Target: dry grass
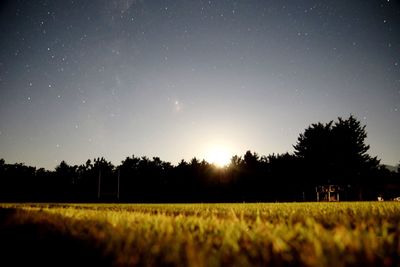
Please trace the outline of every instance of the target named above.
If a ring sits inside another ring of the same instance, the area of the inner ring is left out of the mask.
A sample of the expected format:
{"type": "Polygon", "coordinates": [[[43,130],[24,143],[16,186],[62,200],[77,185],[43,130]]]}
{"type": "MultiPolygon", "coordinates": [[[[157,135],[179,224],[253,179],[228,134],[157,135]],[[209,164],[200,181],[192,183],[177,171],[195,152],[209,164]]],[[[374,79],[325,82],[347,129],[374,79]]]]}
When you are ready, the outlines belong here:
{"type": "Polygon", "coordinates": [[[270,265],[275,266],[400,266],[400,204],[393,202],[360,202],[358,203],[290,203],[268,204],[93,204],[48,205],[44,204],[2,204],[0,211],[0,240],[8,245],[2,251],[2,259],[15,260],[16,265],[37,262],[43,265],[74,266],[80,265],[111,266],[262,266],[270,265]],[[23,256],[28,255],[29,260],[23,256]]]}

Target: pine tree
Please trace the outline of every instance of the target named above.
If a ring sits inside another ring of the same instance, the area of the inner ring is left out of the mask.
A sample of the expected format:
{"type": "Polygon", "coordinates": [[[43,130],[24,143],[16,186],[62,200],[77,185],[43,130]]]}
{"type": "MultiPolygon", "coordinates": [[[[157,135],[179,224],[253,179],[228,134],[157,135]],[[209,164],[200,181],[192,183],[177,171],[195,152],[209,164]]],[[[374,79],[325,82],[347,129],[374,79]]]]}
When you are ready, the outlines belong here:
{"type": "Polygon", "coordinates": [[[309,182],[315,185],[323,183],[358,184],[362,183],[362,177],[368,176],[368,173],[377,168],[379,164],[379,160],[375,157],[371,157],[368,153],[370,146],[365,143],[367,137],[366,126],[361,124],[352,114],[348,119],[339,118],[334,124],[332,121],[326,124],[319,123],[313,124],[304,131],[298,138],[297,144],[294,145],[295,155],[303,161],[304,172],[303,173],[309,182]]]}

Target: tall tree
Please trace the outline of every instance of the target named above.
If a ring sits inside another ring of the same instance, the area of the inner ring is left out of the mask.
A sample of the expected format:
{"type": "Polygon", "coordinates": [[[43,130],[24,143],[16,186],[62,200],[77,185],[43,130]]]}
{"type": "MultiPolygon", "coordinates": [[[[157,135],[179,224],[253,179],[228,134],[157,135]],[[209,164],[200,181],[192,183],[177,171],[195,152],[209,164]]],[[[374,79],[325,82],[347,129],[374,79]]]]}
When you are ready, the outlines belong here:
{"type": "Polygon", "coordinates": [[[304,131],[298,138],[297,144],[294,145],[295,153],[303,162],[304,170],[303,174],[308,178],[308,182],[314,185],[325,183],[335,183],[359,185],[365,183],[368,175],[371,171],[376,170],[379,164],[379,160],[375,157],[371,157],[368,153],[369,147],[365,142],[367,137],[366,126],[361,124],[353,115],[346,119],[339,118],[334,124],[332,121],[326,124],[319,123],[313,124],[304,131]]]}
{"type": "MultiPolygon", "coordinates": [[[[361,124],[354,116],[351,116],[346,120],[339,118],[332,128],[333,143],[334,161],[336,173],[334,174],[338,177],[342,177],[348,180],[356,179],[357,177],[364,176],[372,171],[377,169],[380,161],[375,157],[371,157],[368,153],[370,146],[365,143],[367,137],[366,126],[361,124]]],[[[352,181],[355,182],[362,182],[360,181],[352,181]]]]}
{"type": "Polygon", "coordinates": [[[331,121],[325,124],[321,123],[311,124],[304,132],[299,135],[297,143],[294,147],[294,154],[302,160],[302,170],[299,171],[304,176],[302,180],[305,184],[314,186],[319,184],[328,182],[332,178],[328,175],[330,167],[333,147],[331,137],[332,126],[333,122],[331,121]],[[324,182],[320,180],[324,178],[324,182]]]}

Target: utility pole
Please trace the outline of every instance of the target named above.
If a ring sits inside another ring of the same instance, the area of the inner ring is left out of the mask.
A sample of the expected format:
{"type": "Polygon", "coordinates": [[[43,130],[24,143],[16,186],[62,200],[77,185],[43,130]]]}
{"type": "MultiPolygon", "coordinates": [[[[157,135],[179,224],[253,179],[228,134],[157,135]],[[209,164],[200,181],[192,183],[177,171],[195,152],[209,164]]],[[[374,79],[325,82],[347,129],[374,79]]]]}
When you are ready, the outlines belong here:
{"type": "Polygon", "coordinates": [[[97,195],[98,199],[100,199],[101,187],[101,170],[99,170],[98,185],[98,194],[97,195]]]}
{"type": "Polygon", "coordinates": [[[119,200],[120,194],[120,169],[118,169],[117,184],[117,200],[119,200]]]}
{"type": "Polygon", "coordinates": [[[332,201],[331,200],[331,195],[330,192],[331,194],[331,189],[329,185],[328,190],[328,202],[332,201]]]}

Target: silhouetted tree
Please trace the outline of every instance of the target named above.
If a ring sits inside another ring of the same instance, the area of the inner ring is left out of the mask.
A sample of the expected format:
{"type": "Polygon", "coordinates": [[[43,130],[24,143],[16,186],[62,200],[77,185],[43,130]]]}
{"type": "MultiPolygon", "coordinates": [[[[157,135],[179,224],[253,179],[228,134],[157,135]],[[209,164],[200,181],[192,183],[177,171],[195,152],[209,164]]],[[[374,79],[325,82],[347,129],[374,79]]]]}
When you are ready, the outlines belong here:
{"type": "Polygon", "coordinates": [[[234,155],[231,159],[229,166],[228,164],[227,173],[228,178],[229,176],[231,189],[232,190],[231,194],[231,198],[236,200],[243,201],[243,199],[241,196],[241,190],[242,164],[242,159],[239,155],[234,155]]]}
{"type": "Polygon", "coordinates": [[[35,198],[36,194],[35,190],[36,186],[35,180],[36,168],[30,166],[26,166],[22,163],[10,164],[6,164],[3,160],[0,164],[2,174],[0,178],[1,189],[0,192],[0,199],[7,200],[21,200],[26,201],[35,198]]]}
{"type": "Polygon", "coordinates": [[[79,166],[72,166],[68,165],[65,161],[61,161],[59,165],[55,167],[55,175],[56,179],[54,182],[54,187],[58,187],[53,189],[54,193],[56,193],[61,197],[66,198],[64,199],[73,198],[75,191],[75,186],[77,181],[78,175],[77,171],[78,167],[79,166]]]}
{"type": "Polygon", "coordinates": [[[124,160],[123,160],[121,164],[118,168],[120,172],[120,191],[121,199],[124,200],[133,201],[138,200],[138,196],[141,189],[139,184],[137,180],[138,178],[138,166],[141,159],[132,155],[132,157],[128,157],[124,160]]]}
{"type": "Polygon", "coordinates": [[[297,144],[294,146],[295,150],[295,155],[302,159],[304,166],[303,173],[305,182],[313,186],[326,183],[350,184],[358,188],[359,197],[361,198],[362,187],[369,182],[370,177],[367,175],[378,168],[379,162],[376,157],[372,157],[367,154],[369,146],[364,143],[367,136],[365,128],[356,118],[351,115],[348,119],[339,118],[335,123],[331,122],[324,124],[320,123],[311,125],[299,136],[297,144]]]}
{"type": "Polygon", "coordinates": [[[303,168],[302,172],[304,176],[302,178],[303,182],[309,185],[314,186],[320,183],[325,183],[332,178],[329,175],[330,166],[332,163],[332,153],[333,147],[331,135],[332,125],[332,121],[326,124],[319,123],[310,125],[298,138],[297,144],[293,146],[295,155],[303,160],[303,168]]]}
{"type": "Polygon", "coordinates": [[[99,189],[98,184],[100,183],[100,199],[106,199],[115,200],[117,191],[117,179],[114,173],[114,167],[112,163],[108,161],[102,157],[100,158],[94,159],[93,167],[91,170],[91,181],[93,181],[97,188],[97,193],[99,193],[99,189]]]}
{"type": "Polygon", "coordinates": [[[314,194],[308,196],[304,193],[307,191],[308,184],[304,184],[303,180],[299,178],[299,173],[301,169],[302,162],[298,157],[292,154],[286,153],[284,154],[272,154],[267,157],[268,164],[269,182],[268,180],[269,190],[269,194],[274,198],[269,200],[299,201],[308,200],[313,200],[314,194]]]}
{"type": "Polygon", "coordinates": [[[263,175],[261,171],[261,164],[259,155],[255,152],[247,151],[244,155],[241,163],[242,173],[240,181],[240,185],[242,189],[242,197],[248,201],[260,201],[261,196],[266,195],[264,184],[262,183],[263,175]]]}

